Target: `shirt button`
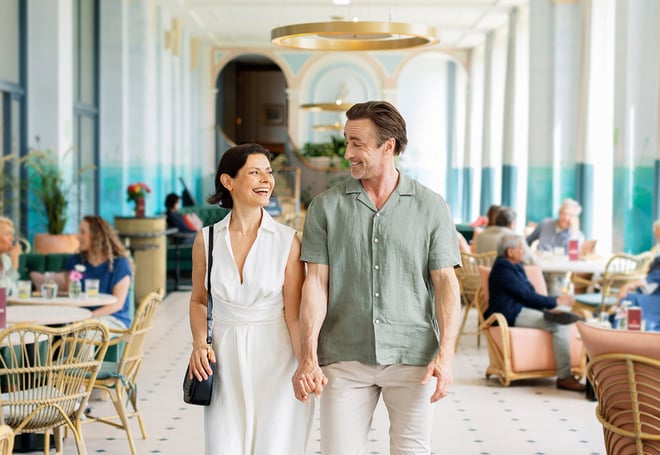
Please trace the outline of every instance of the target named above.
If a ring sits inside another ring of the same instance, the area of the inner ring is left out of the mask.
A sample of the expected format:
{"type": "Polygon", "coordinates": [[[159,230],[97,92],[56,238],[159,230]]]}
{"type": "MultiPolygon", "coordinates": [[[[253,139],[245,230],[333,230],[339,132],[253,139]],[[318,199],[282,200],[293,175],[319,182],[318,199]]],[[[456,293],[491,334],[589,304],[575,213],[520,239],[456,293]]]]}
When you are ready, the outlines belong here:
{"type": "Polygon", "coordinates": [[[374,268],[375,270],[379,270],[379,266],[377,265],[375,265],[374,268]]]}
{"type": "Polygon", "coordinates": [[[373,240],[375,241],[373,242],[378,243],[379,240],[377,238],[373,240]]]}
{"type": "Polygon", "coordinates": [[[374,322],[377,326],[380,322],[377,318],[374,322]]]}
{"type": "Polygon", "coordinates": [[[373,295],[376,297],[379,297],[380,294],[377,292],[373,295]]]}

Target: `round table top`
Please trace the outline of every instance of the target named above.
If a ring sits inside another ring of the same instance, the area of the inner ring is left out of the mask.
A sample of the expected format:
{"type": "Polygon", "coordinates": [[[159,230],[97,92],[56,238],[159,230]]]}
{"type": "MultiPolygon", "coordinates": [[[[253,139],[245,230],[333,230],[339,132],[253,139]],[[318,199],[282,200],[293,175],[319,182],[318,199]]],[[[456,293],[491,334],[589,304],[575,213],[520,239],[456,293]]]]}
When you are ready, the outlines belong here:
{"type": "Polygon", "coordinates": [[[67,324],[80,321],[91,318],[92,314],[89,309],[70,306],[58,306],[45,304],[47,305],[20,305],[8,306],[6,310],[6,324],[28,323],[45,325],[54,324],[67,324]]]}
{"type": "Polygon", "coordinates": [[[97,307],[116,303],[117,299],[114,295],[101,293],[93,297],[89,297],[82,292],[79,297],[58,296],[58,297],[47,299],[39,295],[35,295],[24,298],[20,298],[16,296],[10,296],[6,299],[8,304],[13,305],[35,305],[61,307],[67,306],[72,307],[97,307]]]}
{"type": "MultiPolygon", "coordinates": [[[[600,305],[602,301],[602,293],[586,293],[584,294],[575,294],[574,297],[575,301],[583,304],[595,307],[600,305]]],[[[614,295],[609,295],[605,297],[605,302],[604,302],[606,306],[615,305],[618,303],[618,298],[614,295]]]]}
{"type": "Polygon", "coordinates": [[[538,258],[538,264],[544,272],[559,273],[573,272],[574,273],[603,273],[606,265],[609,258],[590,258],[574,260],[569,260],[568,256],[543,256],[538,258]]]}

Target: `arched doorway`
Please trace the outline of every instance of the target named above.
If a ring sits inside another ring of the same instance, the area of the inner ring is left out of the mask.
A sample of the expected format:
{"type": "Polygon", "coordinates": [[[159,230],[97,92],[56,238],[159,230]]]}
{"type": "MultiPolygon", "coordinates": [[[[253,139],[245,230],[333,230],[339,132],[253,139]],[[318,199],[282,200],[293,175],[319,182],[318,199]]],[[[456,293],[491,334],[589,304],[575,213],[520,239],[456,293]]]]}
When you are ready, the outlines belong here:
{"type": "Polygon", "coordinates": [[[216,154],[218,158],[230,145],[251,142],[259,143],[274,153],[284,153],[287,133],[286,79],[280,67],[267,57],[253,54],[246,54],[234,58],[222,68],[216,80],[216,154]]]}

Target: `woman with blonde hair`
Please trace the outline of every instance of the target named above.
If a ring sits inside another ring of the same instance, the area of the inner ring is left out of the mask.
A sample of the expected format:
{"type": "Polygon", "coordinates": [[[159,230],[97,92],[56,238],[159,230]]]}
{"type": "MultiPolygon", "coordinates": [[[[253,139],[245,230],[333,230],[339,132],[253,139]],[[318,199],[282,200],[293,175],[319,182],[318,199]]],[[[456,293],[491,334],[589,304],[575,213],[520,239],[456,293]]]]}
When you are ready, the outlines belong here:
{"type": "Polygon", "coordinates": [[[17,282],[19,278],[18,267],[18,256],[20,253],[20,245],[15,242],[14,231],[14,223],[8,218],[0,215],[0,287],[7,288],[7,295],[13,295],[17,293],[17,282]]]}
{"type": "MultiPolygon", "coordinates": [[[[118,300],[113,304],[90,308],[93,316],[103,321],[111,328],[125,329],[131,325],[129,292],[132,276],[132,267],[128,252],[108,222],[99,216],[93,215],[86,215],[80,223],[77,237],[80,244],[80,252],[68,257],[63,269],[69,271],[82,269],[83,279],[99,279],[99,292],[114,295],[118,300]]],[[[69,274],[67,274],[67,288],[69,283],[69,274]]]]}

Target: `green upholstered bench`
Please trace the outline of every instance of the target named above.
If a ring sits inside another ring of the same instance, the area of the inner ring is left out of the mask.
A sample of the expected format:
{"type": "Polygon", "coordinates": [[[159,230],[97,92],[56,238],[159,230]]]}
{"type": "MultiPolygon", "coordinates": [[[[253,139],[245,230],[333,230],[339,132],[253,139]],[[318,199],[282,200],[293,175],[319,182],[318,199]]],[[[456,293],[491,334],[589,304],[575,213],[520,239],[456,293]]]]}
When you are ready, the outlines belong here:
{"type": "MultiPolygon", "coordinates": [[[[173,278],[175,290],[179,288],[179,282],[182,275],[186,276],[190,276],[192,269],[192,244],[176,244],[172,241],[175,237],[171,236],[168,242],[167,255],[167,275],[173,278]]],[[[196,214],[201,220],[204,227],[222,220],[228,214],[230,210],[221,207],[213,206],[187,206],[179,209],[179,212],[183,214],[192,213],[196,214]]]]}

